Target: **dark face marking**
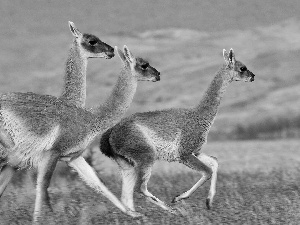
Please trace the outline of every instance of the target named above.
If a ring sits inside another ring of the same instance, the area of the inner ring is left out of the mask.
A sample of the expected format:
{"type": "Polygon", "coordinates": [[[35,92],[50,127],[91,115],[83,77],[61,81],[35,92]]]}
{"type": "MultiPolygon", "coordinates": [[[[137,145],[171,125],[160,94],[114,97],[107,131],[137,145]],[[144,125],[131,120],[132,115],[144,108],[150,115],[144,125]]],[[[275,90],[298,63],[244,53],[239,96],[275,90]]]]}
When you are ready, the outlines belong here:
{"type": "Polygon", "coordinates": [[[241,62],[240,61],[236,61],[234,70],[238,73],[237,74],[235,77],[235,80],[239,80],[250,81],[250,82],[254,81],[254,76],[255,76],[252,72],[248,70],[246,66],[241,62]]]}
{"type": "Polygon", "coordinates": [[[81,44],[84,49],[91,53],[97,54],[104,53],[107,57],[108,58],[112,58],[114,55],[114,48],[107,44],[103,42],[97,37],[95,35],[87,34],[83,34],[83,36],[81,44]]]}
{"type": "Polygon", "coordinates": [[[146,70],[149,66],[149,62],[141,58],[136,58],[137,65],[143,70],[146,70]]]}
{"type": "Polygon", "coordinates": [[[240,66],[240,71],[242,72],[247,71],[247,67],[246,66],[242,66],[241,68],[240,66]]]}
{"type": "Polygon", "coordinates": [[[254,80],[255,75],[250,71],[248,69],[248,73],[251,78],[250,77],[250,82],[253,82],[254,80]]]}
{"type": "Polygon", "coordinates": [[[91,46],[95,46],[98,42],[97,40],[90,40],[89,43],[91,46]]]}
{"type": "Polygon", "coordinates": [[[149,62],[141,58],[136,58],[136,70],[137,70],[139,75],[141,75],[137,78],[139,78],[139,80],[153,81],[153,82],[161,80],[160,79],[160,72],[157,71],[154,67],[150,66],[149,62]]]}
{"type": "Polygon", "coordinates": [[[148,68],[149,64],[142,64],[141,67],[144,71],[145,70],[148,68]]]}

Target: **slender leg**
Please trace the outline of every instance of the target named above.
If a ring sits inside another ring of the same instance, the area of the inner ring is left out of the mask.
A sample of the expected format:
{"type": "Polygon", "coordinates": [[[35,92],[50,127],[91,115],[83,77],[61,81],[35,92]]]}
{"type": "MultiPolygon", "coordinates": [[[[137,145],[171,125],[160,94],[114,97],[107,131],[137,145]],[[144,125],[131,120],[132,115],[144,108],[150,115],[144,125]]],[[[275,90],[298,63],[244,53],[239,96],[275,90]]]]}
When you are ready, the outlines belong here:
{"type": "Polygon", "coordinates": [[[130,167],[132,168],[122,169],[121,168],[122,186],[122,191],[121,200],[124,205],[130,209],[130,210],[135,211],[133,198],[134,190],[136,183],[137,179],[137,175],[134,167],[130,167]]]}
{"type": "Polygon", "coordinates": [[[11,180],[13,176],[14,175],[16,170],[12,167],[8,165],[4,165],[2,169],[0,175],[0,197],[1,197],[4,191],[11,180]]]}
{"type": "Polygon", "coordinates": [[[159,199],[151,193],[149,192],[147,188],[147,184],[150,178],[153,164],[149,164],[151,165],[144,165],[138,166],[136,170],[138,174],[137,188],[144,197],[149,201],[155,204],[165,210],[166,210],[171,213],[176,214],[177,214],[176,210],[175,210],[164,202],[159,199]]]}
{"type": "Polygon", "coordinates": [[[99,192],[105,196],[107,198],[116,206],[123,212],[133,217],[138,217],[142,216],[142,214],[129,210],[122,204],[114,194],[110,192],[108,188],[103,184],[97,176],[96,173],[89,164],[85,161],[83,157],[82,158],[81,156],[77,158],[68,163],[68,165],[75,169],[78,173],[81,178],[85,181],[87,185],[94,189],[95,191],[99,192]]]}
{"type": "Polygon", "coordinates": [[[35,185],[36,185],[37,179],[37,171],[33,169],[33,170],[30,171],[29,175],[31,182],[35,185]]]}
{"type": "Polygon", "coordinates": [[[121,158],[116,157],[115,160],[119,166],[120,168],[120,172],[122,180],[122,189],[121,200],[124,205],[129,209],[133,211],[135,211],[133,197],[134,191],[135,185],[136,187],[137,175],[134,166],[121,158]]]}
{"type": "Polygon", "coordinates": [[[35,203],[34,216],[34,222],[38,221],[41,215],[42,210],[45,206],[48,210],[52,211],[51,204],[50,206],[50,201],[47,189],[49,186],[53,172],[55,168],[58,159],[58,155],[55,155],[51,152],[49,151],[45,153],[43,158],[39,163],[37,170],[38,174],[37,175],[37,184],[36,191],[37,191],[35,203]]]}
{"type": "Polygon", "coordinates": [[[215,196],[216,191],[217,173],[218,169],[218,165],[217,158],[210,156],[205,155],[201,156],[201,155],[199,156],[200,158],[205,157],[203,158],[208,157],[207,160],[211,166],[212,170],[211,183],[209,192],[208,196],[206,200],[206,205],[208,209],[211,209],[212,204],[214,196],[215,196]]]}
{"type": "Polygon", "coordinates": [[[0,175],[0,199],[7,186],[11,180],[16,171],[16,169],[6,164],[7,158],[6,159],[7,155],[8,149],[13,147],[15,145],[14,144],[10,139],[6,133],[1,127],[2,124],[0,124],[0,169],[1,170],[0,175]]]}
{"type": "Polygon", "coordinates": [[[218,164],[215,158],[208,156],[204,154],[201,154],[196,157],[195,155],[190,155],[183,160],[182,163],[183,163],[189,167],[196,170],[201,172],[203,174],[199,181],[190,189],[182,194],[174,198],[172,202],[177,202],[183,199],[187,198],[210,178],[212,178],[211,180],[211,184],[208,197],[206,201],[207,208],[210,209],[210,208],[212,204],[213,198],[216,192],[216,186],[217,174],[218,164]]]}

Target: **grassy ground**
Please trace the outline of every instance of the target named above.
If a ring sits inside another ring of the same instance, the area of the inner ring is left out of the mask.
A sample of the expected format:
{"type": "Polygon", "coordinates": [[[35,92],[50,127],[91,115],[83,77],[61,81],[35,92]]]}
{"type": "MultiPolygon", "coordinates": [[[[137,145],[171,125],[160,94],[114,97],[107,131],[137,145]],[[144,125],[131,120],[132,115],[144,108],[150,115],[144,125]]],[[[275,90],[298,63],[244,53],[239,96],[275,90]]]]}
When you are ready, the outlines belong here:
{"type": "MultiPolygon", "coordinates": [[[[226,173],[237,172],[249,172],[258,171],[269,172],[277,169],[288,170],[292,170],[300,164],[300,144],[299,140],[280,140],[260,141],[254,140],[256,141],[241,141],[219,142],[208,142],[203,148],[203,153],[214,156],[218,158],[219,166],[219,170],[226,173]]],[[[92,163],[95,169],[99,172],[101,176],[107,174],[115,173],[117,168],[116,164],[106,157],[103,156],[97,148],[94,158],[97,158],[92,163]]],[[[187,173],[194,172],[182,164],[176,163],[170,163],[161,161],[154,164],[153,174],[164,172],[167,174],[177,174],[178,171],[187,173]]]]}
{"type": "MultiPolygon", "coordinates": [[[[197,190],[192,197],[174,205],[182,214],[177,216],[166,213],[162,210],[138,196],[135,197],[137,210],[145,214],[146,218],[134,220],[122,213],[103,197],[95,193],[81,182],[75,173],[64,170],[57,170],[51,184],[50,192],[51,200],[54,210],[54,214],[49,214],[43,218],[43,224],[154,224],[298,224],[300,217],[299,208],[300,200],[299,161],[297,154],[300,148],[299,141],[287,141],[262,142],[243,142],[213,143],[205,148],[206,153],[218,156],[220,165],[217,186],[217,192],[212,210],[206,210],[205,203],[209,187],[209,182],[197,190]],[[260,150],[256,150],[259,145],[260,150]]],[[[35,193],[30,178],[20,173],[14,180],[1,199],[0,210],[0,218],[1,224],[30,224],[33,209],[35,193]]],[[[155,167],[149,185],[149,190],[160,199],[170,203],[173,197],[190,188],[199,178],[199,174],[183,167],[175,166],[176,170],[169,170],[173,165],[159,163],[155,167]]],[[[107,185],[116,195],[120,196],[120,178],[112,165],[110,173],[103,169],[100,175],[107,185]]],[[[109,166],[108,162],[103,164],[107,170],[109,166]]]]}

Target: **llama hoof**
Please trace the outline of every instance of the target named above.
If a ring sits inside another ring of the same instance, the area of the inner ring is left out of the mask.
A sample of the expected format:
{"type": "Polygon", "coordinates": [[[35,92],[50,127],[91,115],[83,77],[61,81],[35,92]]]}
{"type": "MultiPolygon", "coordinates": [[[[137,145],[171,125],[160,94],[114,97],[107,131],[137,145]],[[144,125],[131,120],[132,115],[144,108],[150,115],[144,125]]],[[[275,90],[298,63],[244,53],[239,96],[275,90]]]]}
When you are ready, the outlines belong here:
{"type": "Polygon", "coordinates": [[[175,196],[171,202],[172,203],[176,203],[180,200],[179,197],[181,195],[177,195],[176,198],[175,196]]]}
{"type": "Polygon", "coordinates": [[[174,215],[180,215],[180,212],[175,209],[174,209],[170,207],[171,208],[167,211],[170,213],[174,215]]]}
{"type": "Polygon", "coordinates": [[[212,200],[209,198],[207,198],[206,201],[206,206],[208,210],[210,210],[212,206],[212,200]]]}
{"type": "Polygon", "coordinates": [[[177,207],[179,208],[175,208],[180,212],[177,214],[184,217],[189,215],[189,213],[186,209],[182,207],[177,207]]]}
{"type": "Polygon", "coordinates": [[[145,216],[141,213],[129,210],[125,213],[128,215],[134,218],[140,218],[145,216]]]}
{"type": "Polygon", "coordinates": [[[176,203],[184,199],[187,199],[189,197],[180,197],[180,195],[179,195],[175,197],[174,198],[172,201],[172,203],[176,203]]]}

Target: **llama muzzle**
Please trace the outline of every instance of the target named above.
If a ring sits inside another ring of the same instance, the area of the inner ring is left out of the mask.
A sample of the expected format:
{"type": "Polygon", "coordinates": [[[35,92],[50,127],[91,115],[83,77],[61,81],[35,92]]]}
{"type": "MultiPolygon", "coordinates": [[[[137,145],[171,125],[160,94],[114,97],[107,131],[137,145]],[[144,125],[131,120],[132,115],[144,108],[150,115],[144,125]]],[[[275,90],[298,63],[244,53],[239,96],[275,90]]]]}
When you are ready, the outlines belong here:
{"type": "Polygon", "coordinates": [[[114,57],[115,56],[114,52],[105,52],[106,57],[104,58],[109,59],[110,59],[114,57]]]}
{"type": "Polygon", "coordinates": [[[253,82],[254,80],[255,75],[250,71],[248,69],[248,72],[251,78],[250,77],[250,82],[253,82]]]}

